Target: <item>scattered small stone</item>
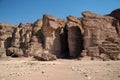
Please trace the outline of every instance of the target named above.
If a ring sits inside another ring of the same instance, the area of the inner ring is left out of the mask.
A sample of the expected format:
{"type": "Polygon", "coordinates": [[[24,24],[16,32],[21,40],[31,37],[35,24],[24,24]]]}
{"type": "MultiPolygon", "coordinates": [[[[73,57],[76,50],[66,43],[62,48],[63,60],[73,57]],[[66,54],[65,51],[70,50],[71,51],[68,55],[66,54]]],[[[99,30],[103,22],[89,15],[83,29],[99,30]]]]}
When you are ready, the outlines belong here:
{"type": "Polygon", "coordinates": [[[89,77],[88,76],[87,72],[85,75],[84,73],[85,77],[89,77]]]}
{"type": "Polygon", "coordinates": [[[46,71],[42,71],[42,74],[46,73],[44,72],[46,71]]]}
{"type": "Polygon", "coordinates": [[[111,72],[111,70],[108,70],[108,72],[111,72]]]}
{"type": "Polygon", "coordinates": [[[44,63],[40,64],[43,65],[47,65],[44,63]]]}
{"type": "Polygon", "coordinates": [[[79,67],[78,69],[77,67],[77,71],[80,71],[79,67]]]}
{"type": "Polygon", "coordinates": [[[52,64],[55,65],[55,63],[52,64]]]}
{"type": "Polygon", "coordinates": [[[12,73],[9,74],[12,75],[12,73]]]}
{"type": "Polygon", "coordinates": [[[84,74],[88,73],[84,70],[83,73],[84,74]]]}
{"type": "Polygon", "coordinates": [[[75,67],[73,66],[71,67],[72,71],[75,71],[75,67]]]}
{"type": "Polygon", "coordinates": [[[109,66],[112,64],[108,63],[105,65],[109,66]]]}
{"type": "Polygon", "coordinates": [[[17,75],[18,76],[20,76],[19,72],[17,75]]]}
{"type": "Polygon", "coordinates": [[[95,71],[95,73],[98,73],[100,71],[95,71]]]}
{"type": "Polygon", "coordinates": [[[120,75],[117,76],[120,78],[120,75]]]}
{"type": "Polygon", "coordinates": [[[29,74],[33,73],[31,72],[27,73],[29,74]]]}

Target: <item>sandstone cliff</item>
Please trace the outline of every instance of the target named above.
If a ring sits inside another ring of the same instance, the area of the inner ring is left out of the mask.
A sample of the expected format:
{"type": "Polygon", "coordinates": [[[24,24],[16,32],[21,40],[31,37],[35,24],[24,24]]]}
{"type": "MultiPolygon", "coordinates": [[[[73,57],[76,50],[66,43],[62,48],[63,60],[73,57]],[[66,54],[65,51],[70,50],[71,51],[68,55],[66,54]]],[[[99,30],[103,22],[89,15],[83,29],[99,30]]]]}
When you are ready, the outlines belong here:
{"type": "Polygon", "coordinates": [[[68,16],[66,20],[58,18],[56,18],[52,16],[47,14],[43,15],[43,18],[38,20],[33,23],[27,23],[25,24],[21,23],[17,26],[3,23],[0,23],[0,49],[4,49],[0,54],[6,54],[7,56],[18,57],[22,56],[27,57],[31,56],[39,60],[54,60],[58,58],[75,58],[89,56],[92,58],[90,59],[99,58],[105,60],[113,59],[114,60],[119,60],[120,58],[120,9],[119,9],[112,11],[110,14],[106,15],[100,15],[93,13],[89,11],[86,11],[82,13],[83,17],[79,18],[72,16],[68,16]]]}

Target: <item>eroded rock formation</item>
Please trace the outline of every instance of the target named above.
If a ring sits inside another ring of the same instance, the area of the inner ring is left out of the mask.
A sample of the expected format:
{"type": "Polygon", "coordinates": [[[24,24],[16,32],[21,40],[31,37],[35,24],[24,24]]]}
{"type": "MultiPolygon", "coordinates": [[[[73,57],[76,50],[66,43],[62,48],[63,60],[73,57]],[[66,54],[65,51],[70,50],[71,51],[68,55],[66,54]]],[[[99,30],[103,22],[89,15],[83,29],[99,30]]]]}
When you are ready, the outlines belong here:
{"type": "Polygon", "coordinates": [[[62,19],[58,19],[50,15],[44,15],[43,18],[43,22],[42,31],[41,29],[44,39],[44,44],[43,45],[45,50],[46,50],[50,53],[52,53],[59,57],[62,50],[62,47],[60,37],[61,32],[65,25],[65,21],[62,19]]]}
{"type": "Polygon", "coordinates": [[[113,11],[109,14],[104,16],[96,14],[89,11],[84,12],[82,13],[83,17],[79,18],[72,16],[68,16],[66,21],[62,19],[53,17],[53,16],[47,14],[43,15],[43,18],[38,20],[33,23],[25,23],[27,24],[20,23],[17,28],[17,26],[3,23],[0,23],[0,49],[2,49],[1,53],[0,51],[0,56],[4,55],[2,54],[7,54],[7,56],[18,57],[22,57],[22,56],[26,57],[30,56],[35,58],[38,60],[43,60],[47,61],[51,60],[55,60],[58,58],[75,58],[80,57],[91,56],[92,61],[96,56],[96,58],[100,58],[104,60],[110,60],[108,59],[119,60],[120,58],[120,14],[120,9],[118,9],[113,11]]]}
{"type": "Polygon", "coordinates": [[[9,24],[5,23],[0,23],[0,47],[5,48],[7,48],[11,46],[12,34],[13,33],[16,26],[16,25],[9,24]]]}
{"type": "Polygon", "coordinates": [[[68,45],[70,56],[76,58],[74,57],[79,57],[81,52],[83,49],[83,34],[82,36],[83,31],[81,23],[81,20],[78,18],[72,16],[68,16],[67,19],[67,24],[66,22],[68,33],[68,45]]]}
{"type": "MultiPolygon", "coordinates": [[[[115,29],[117,29],[119,25],[118,24],[117,19],[114,18],[110,16],[104,16],[100,15],[90,12],[84,12],[81,14],[85,17],[82,18],[82,25],[84,29],[84,49],[87,49],[88,51],[88,56],[89,54],[93,54],[90,56],[94,57],[92,56],[98,56],[102,53],[99,52],[100,49],[99,48],[101,44],[103,46],[104,44],[103,43],[107,41],[107,39],[111,38],[112,39],[118,39],[120,38],[119,36],[119,32],[115,29]],[[92,53],[91,52],[92,49],[92,53]]],[[[113,53],[111,52],[109,53],[114,54],[114,50],[113,48],[109,48],[109,50],[113,51],[113,53]]],[[[117,48],[117,53],[115,54],[119,54],[120,52],[119,48],[118,50],[117,48]]],[[[111,44],[113,43],[111,42],[110,42],[107,44],[113,46],[111,44]]],[[[117,42],[116,46],[120,45],[117,42]]],[[[107,53],[105,52],[104,52],[105,54],[107,53]]]]}

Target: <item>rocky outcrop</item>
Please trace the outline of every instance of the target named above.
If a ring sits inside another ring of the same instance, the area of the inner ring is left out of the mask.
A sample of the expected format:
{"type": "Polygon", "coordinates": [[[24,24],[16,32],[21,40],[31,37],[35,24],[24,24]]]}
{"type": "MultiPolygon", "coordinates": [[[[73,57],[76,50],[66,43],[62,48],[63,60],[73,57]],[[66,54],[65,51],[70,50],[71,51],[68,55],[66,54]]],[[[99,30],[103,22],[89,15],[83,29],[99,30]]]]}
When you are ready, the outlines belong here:
{"type": "MultiPolygon", "coordinates": [[[[97,57],[100,56],[100,52],[98,52],[102,49],[100,48],[98,48],[102,45],[103,47],[104,45],[103,43],[110,38],[114,39],[119,38],[119,34],[117,32],[116,28],[118,27],[118,23],[116,19],[112,17],[108,16],[104,16],[92,13],[93,12],[83,12],[82,15],[84,16],[82,20],[82,22],[84,30],[84,48],[88,50],[88,54],[93,54],[91,55],[92,57],[95,56],[97,57]]],[[[109,59],[112,58],[110,59],[116,59],[116,58],[118,55],[120,51],[117,47],[118,47],[118,46],[114,44],[114,48],[112,47],[110,47],[109,50],[106,50],[102,53],[106,54],[104,55],[107,59],[108,57],[105,56],[109,56],[109,59]],[[116,52],[115,48],[116,50],[117,48],[117,53],[113,53],[116,52]],[[112,57],[115,55],[116,55],[115,58],[112,57]],[[107,53],[108,53],[110,54],[108,55],[107,53]],[[108,51],[109,51],[109,52],[105,52],[108,51]]],[[[112,44],[114,43],[110,43],[110,44],[107,45],[109,46],[113,46],[112,44]]],[[[108,48],[108,47],[105,48],[104,46],[104,49],[108,48]]]]}
{"type": "Polygon", "coordinates": [[[5,23],[0,23],[0,58],[5,58],[6,56],[6,50],[11,46],[12,38],[12,34],[16,26],[16,25],[9,24],[5,23]]]}
{"type": "Polygon", "coordinates": [[[61,19],[58,19],[50,15],[47,15],[47,14],[43,16],[43,23],[42,30],[41,30],[44,37],[44,44],[43,45],[45,50],[48,50],[48,52],[56,55],[56,56],[60,56],[61,50],[62,50],[61,46],[60,35],[62,28],[64,28],[64,23],[65,21],[61,19]]]}
{"type": "Polygon", "coordinates": [[[84,47],[85,49],[92,46],[98,46],[103,41],[109,37],[117,38],[118,36],[117,32],[116,31],[115,25],[113,25],[115,19],[113,17],[105,16],[98,15],[90,12],[84,12],[82,13],[84,17],[83,16],[82,22],[85,33],[84,31],[84,47]]]}
{"type": "Polygon", "coordinates": [[[26,56],[33,56],[39,53],[42,53],[43,51],[43,36],[41,32],[42,24],[43,23],[42,20],[39,20],[35,21],[32,27],[32,32],[31,30],[32,35],[31,36],[30,41],[26,50],[25,51],[26,56]]]}
{"type": "Polygon", "coordinates": [[[0,47],[7,49],[9,46],[10,48],[12,38],[12,34],[16,26],[16,25],[9,24],[5,23],[0,23],[0,47]]]}
{"type": "Polygon", "coordinates": [[[28,48],[30,40],[31,40],[32,32],[32,24],[27,23],[27,24],[20,23],[18,26],[18,27],[15,28],[13,33],[12,36],[12,41],[11,46],[12,47],[8,48],[7,52],[7,56],[8,54],[9,56],[13,54],[16,56],[24,56],[25,52],[24,54],[24,50],[26,50],[28,48]]]}
{"type": "Polygon", "coordinates": [[[33,57],[39,60],[47,61],[51,60],[55,60],[58,58],[74,58],[81,57],[90,56],[93,61],[96,57],[97,58],[104,60],[108,60],[112,59],[115,60],[119,60],[120,58],[120,19],[119,14],[120,10],[118,9],[113,11],[110,14],[106,15],[100,15],[87,11],[82,13],[83,17],[79,18],[72,16],[68,16],[66,21],[62,19],[56,18],[50,15],[46,14],[43,17],[43,19],[39,19],[33,23],[25,23],[27,24],[20,23],[17,28],[13,25],[2,23],[0,23],[0,49],[2,49],[0,53],[0,57],[1,55],[2,57],[3,53],[13,57],[33,57]],[[4,53],[5,50],[8,53],[4,53]]]}

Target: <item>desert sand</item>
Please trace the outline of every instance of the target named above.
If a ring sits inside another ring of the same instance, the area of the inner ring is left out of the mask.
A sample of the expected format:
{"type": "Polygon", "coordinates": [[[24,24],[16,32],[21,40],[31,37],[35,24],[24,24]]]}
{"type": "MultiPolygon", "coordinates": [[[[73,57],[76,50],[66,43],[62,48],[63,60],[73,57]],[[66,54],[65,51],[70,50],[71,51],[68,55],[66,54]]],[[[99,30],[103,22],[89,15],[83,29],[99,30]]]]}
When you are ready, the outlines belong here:
{"type": "Polygon", "coordinates": [[[14,59],[5,60],[1,60],[0,63],[0,80],[120,80],[120,61],[101,61],[93,60],[95,61],[87,60],[77,60],[73,59],[73,60],[64,59],[60,59],[53,61],[36,61],[32,60],[29,58],[12,58],[14,59]]]}

